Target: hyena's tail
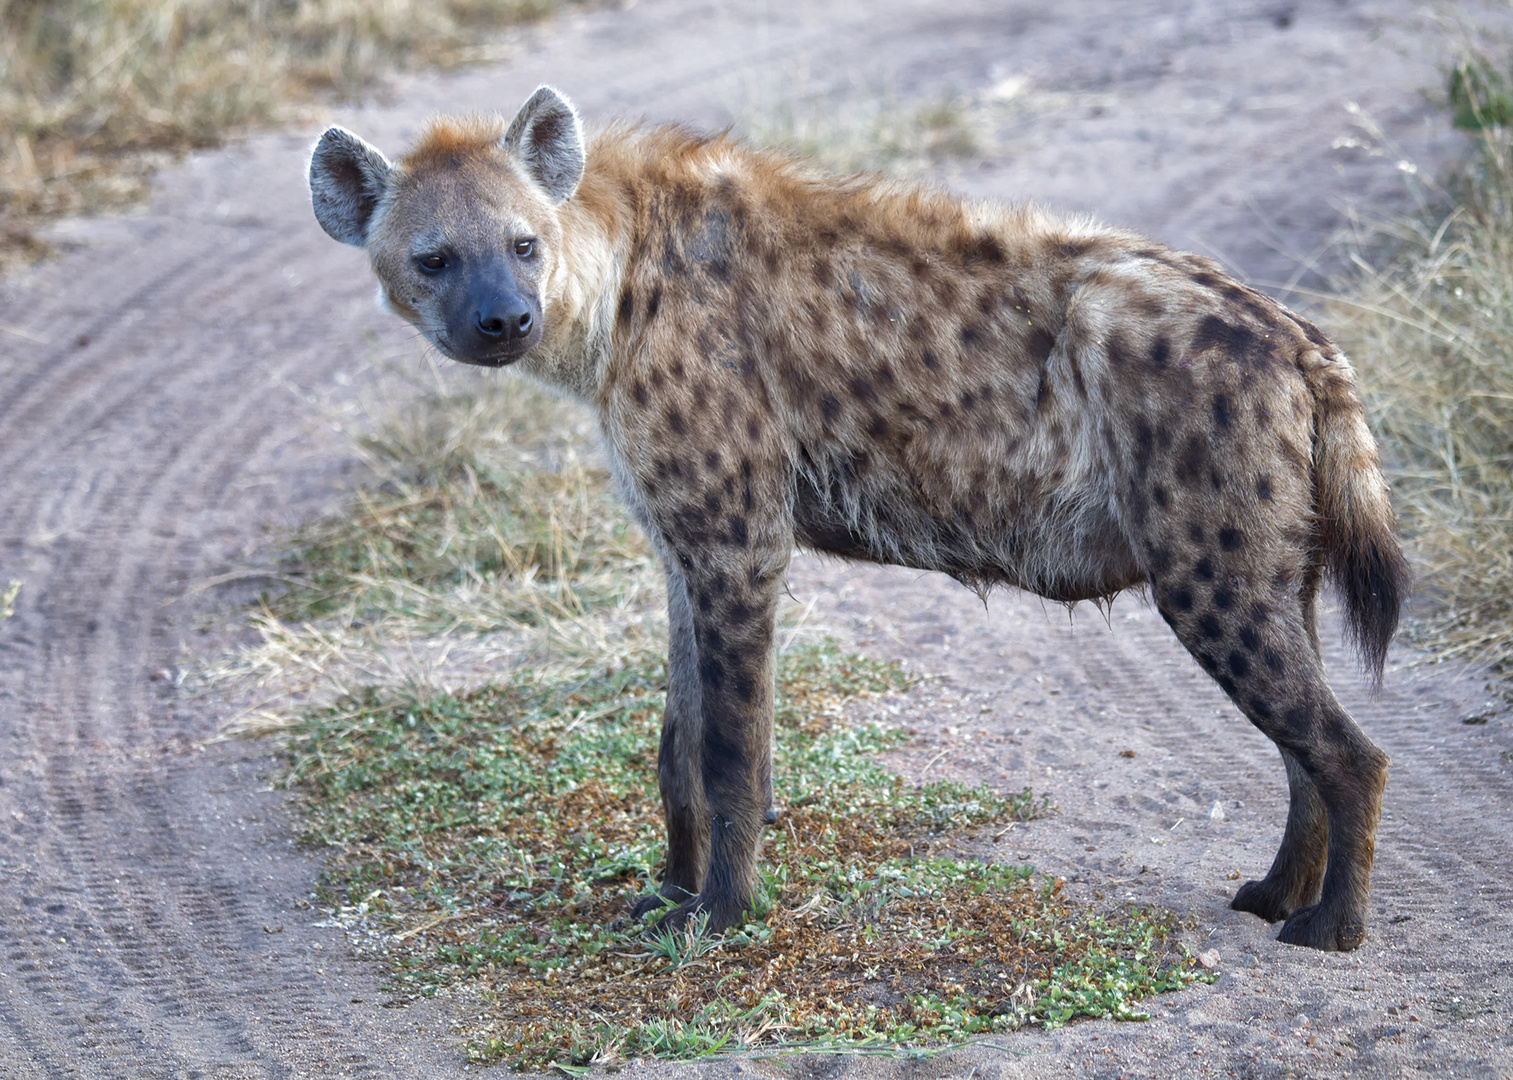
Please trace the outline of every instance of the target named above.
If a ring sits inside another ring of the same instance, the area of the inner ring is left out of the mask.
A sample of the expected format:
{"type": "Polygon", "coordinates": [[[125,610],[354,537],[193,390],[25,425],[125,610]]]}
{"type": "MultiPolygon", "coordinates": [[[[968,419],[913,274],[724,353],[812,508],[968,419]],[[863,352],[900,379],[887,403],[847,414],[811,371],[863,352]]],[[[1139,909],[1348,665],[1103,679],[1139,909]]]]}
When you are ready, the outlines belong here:
{"type": "Polygon", "coordinates": [[[1394,514],[1380,466],[1377,445],[1368,428],[1351,366],[1339,351],[1325,344],[1320,351],[1310,350],[1301,366],[1314,403],[1314,487],[1319,537],[1325,568],[1345,597],[1348,632],[1360,650],[1366,669],[1379,684],[1387,650],[1398,623],[1401,605],[1409,585],[1409,571],[1397,539],[1394,514]]]}

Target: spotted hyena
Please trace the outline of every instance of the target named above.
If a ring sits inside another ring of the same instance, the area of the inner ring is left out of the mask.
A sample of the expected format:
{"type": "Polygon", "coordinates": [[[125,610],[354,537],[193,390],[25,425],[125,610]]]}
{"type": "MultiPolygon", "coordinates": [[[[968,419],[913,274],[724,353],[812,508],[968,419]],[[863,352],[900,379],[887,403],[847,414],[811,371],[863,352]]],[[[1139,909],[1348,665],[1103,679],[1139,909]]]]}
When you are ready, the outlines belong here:
{"type": "Polygon", "coordinates": [[[1280,940],[1334,951],[1360,945],[1387,757],[1357,727],[1326,685],[1316,630],[1316,598],[1326,570],[1343,593],[1350,628],[1378,679],[1407,581],[1387,492],[1347,359],[1310,323],[1203,259],[1115,229],[1019,207],[966,204],[946,194],[865,176],[830,177],[785,157],[674,127],[610,127],[586,143],[574,107],[542,86],[512,120],[438,119],[396,164],[349,132],[332,127],[315,147],[309,172],[316,218],[332,237],[368,250],[384,302],[456,361],[522,370],[593,408],[624,496],[665,564],[670,618],[670,678],[658,769],[669,842],[664,880],[638,911],[669,901],[673,925],[702,910],[716,929],[738,922],[751,895],[760,831],[776,819],[770,790],[774,613],[794,544],[851,558],[943,571],[978,591],[1005,583],[1069,603],[1145,586],[1182,644],[1283,754],[1292,799],[1281,847],[1267,876],[1241,886],[1232,906],[1284,924],[1280,940]]]}

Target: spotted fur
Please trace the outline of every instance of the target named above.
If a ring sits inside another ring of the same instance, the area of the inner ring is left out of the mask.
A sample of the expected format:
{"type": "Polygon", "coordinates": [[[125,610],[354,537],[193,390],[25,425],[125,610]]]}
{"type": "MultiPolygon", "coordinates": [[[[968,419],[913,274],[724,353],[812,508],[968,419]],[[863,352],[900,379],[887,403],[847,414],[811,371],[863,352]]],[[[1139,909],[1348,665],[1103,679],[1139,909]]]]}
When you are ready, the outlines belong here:
{"type": "Polygon", "coordinates": [[[1406,581],[1386,488],[1346,358],[1311,324],[1202,259],[1116,229],[1025,208],[965,204],[947,195],[868,176],[837,178],[729,139],[672,128],[609,127],[584,147],[571,105],[544,87],[513,120],[439,120],[396,165],[339,128],[322,139],[311,168],[318,217],[333,237],[367,247],[387,303],[457,359],[519,368],[593,407],[627,501],[665,561],[671,618],[670,681],[659,768],[670,846],[660,897],[673,901],[672,924],[703,910],[717,929],[738,921],[751,894],[760,829],[772,819],[773,611],[793,546],[948,573],[977,591],[1010,584],[1058,601],[1098,600],[1144,586],[1185,647],[1282,752],[1293,800],[1281,848],[1269,874],[1240,888],[1234,906],[1285,923],[1281,940],[1326,949],[1353,949],[1363,940],[1373,843],[1388,760],[1343,711],[1325,682],[1315,627],[1315,599],[1325,572],[1338,582],[1367,665],[1379,678],[1406,581]]]}

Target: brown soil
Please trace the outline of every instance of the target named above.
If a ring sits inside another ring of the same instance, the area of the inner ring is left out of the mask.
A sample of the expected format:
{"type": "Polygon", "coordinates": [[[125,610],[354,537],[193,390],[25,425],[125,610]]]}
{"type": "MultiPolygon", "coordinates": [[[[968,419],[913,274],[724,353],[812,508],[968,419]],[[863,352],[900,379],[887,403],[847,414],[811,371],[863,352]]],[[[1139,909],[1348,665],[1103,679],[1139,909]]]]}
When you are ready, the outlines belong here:
{"type": "MultiPolygon", "coordinates": [[[[314,884],[317,860],[294,849],[286,797],[267,788],[274,765],[257,744],[201,746],[231,707],[174,687],[183,657],[208,652],[256,580],[194,591],[194,585],[266,557],[266,533],[333,502],[354,466],[311,399],[348,404],[376,359],[409,355],[409,334],[373,309],[362,255],[329,242],[310,217],[302,172],[314,127],[196,156],[162,178],[151,208],[128,216],[63,223],[51,235],[67,254],[0,287],[0,577],[24,580],[16,617],[0,627],[0,1077],[446,1076],[462,1068],[446,1001],[384,1010],[380,970],[347,958],[343,936],[295,906],[314,884]]],[[[914,696],[900,721],[921,730],[900,766],[1045,790],[1062,812],[1009,833],[998,847],[1064,876],[1088,899],[1151,901],[1190,911],[1223,972],[1215,984],[1156,1000],[1149,1024],[1086,1023],[918,1061],[826,1057],[689,1066],[639,1065],[633,1071],[893,1076],[1196,1075],[1513,1075],[1513,977],[1501,960],[1513,940],[1511,731],[1478,677],[1424,666],[1397,650],[1380,697],[1368,696],[1343,655],[1330,654],[1340,695],[1393,758],[1367,947],[1343,957],[1281,947],[1267,926],[1227,908],[1236,880],[1263,872],[1279,837],[1286,796],[1279,762],[1136,597],[1119,601],[1110,622],[1004,593],[989,608],[942,578],[803,559],[792,583],[842,633],[946,678],[914,696]]],[[[1302,5],[1091,0],[1073,5],[836,0],[798,7],[652,1],[564,18],[524,37],[514,64],[404,82],[390,104],[341,112],[342,122],[393,148],[433,109],[510,108],[545,78],[572,94],[592,119],[624,113],[718,125],[743,92],[803,70],[817,93],[888,84],[906,101],[980,90],[1027,71],[1044,98],[1012,123],[994,160],[950,177],[959,190],[1091,211],[1183,246],[1222,254],[1253,280],[1286,281],[1342,220],[1347,203],[1375,213],[1407,206],[1398,158],[1430,171],[1460,149],[1423,89],[1439,85],[1442,39],[1410,0],[1302,5]],[[1398,145],[1381,156],[1333,144],[1354,133],[1345,102],[1358,102],[1398,145]]]]}

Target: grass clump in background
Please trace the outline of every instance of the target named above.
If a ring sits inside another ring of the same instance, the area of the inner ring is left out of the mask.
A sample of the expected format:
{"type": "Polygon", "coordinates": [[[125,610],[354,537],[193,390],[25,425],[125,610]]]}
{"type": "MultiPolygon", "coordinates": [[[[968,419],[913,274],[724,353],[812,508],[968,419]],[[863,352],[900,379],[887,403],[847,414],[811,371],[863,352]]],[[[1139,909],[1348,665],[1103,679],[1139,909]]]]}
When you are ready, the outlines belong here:
{"type": "Polygon", "coordinates": [[[312,715],[293,743],[293,781],[309,792],[309,839],[331,846],[332,913],[392,964],[391,990],[401,995],[465,992],[480,1012],[468,1035],[472,1057],[531,1069],[641,1056],[691,1057],[759,1047],[903,1047],[1090,1016],[1137,1019],[1138,999],[1201,977],[1173,941],[1174,919],[1142,909],[1098,917],[1076,910],[1029,868],[960,857],[965,839],[1043,814],[1047,800],[944,782],[910,787],[875,759],[903,736],[878,724],[847,724],[841,714],[855,697],[906,689],[912,680],[895,664],[870,661],[820,641],[780,657],[774,783],[781,817],[764,844],[765,893],[746,927],[717,938],[692,930],[657,935],[628,919],[629,901],[650,887],[662,858],[663,824],[654,771],[665,678],[658,660],[556,680],[526,674],[458,695],[361,697],[312,715]]]}
{"type": "Polygon", "coordinates": [[[348,96],[369,88],[392,69],[428,64],[452,64],[486,57],[479,44],[480,33],[543,16],[556,8],[556,0],[138,0],[0,0],[0,130],[8,134],[0,146],[0,259],[33,256],[44,251],[29,229],[45,216],[113,207],[141,196],[148,175],[170,155],[217,144],[232,131],[276,119],[285,103],[325,92],[348,96]]]}
{"type": "Polygon", "coordinates": [[[1443,197],[1416,217],[1383,224],[1352,257],[1358,274],[1342,291],[1348,298],[1334,305],[1331,322],[1361,372],[1373,426],[1381,439],[1404,535],[1414,555],[1420,601],[1411,612],[1410,635],[1436,656],[1489,665],[1505,674],[1513,672],[1513,139],[1507,109],[1513,93],[1513,63],[1478,52],[1457,65],[1449,82],[1456,125],[1475,132],[1476,150],[1449,183],[1443,197]]]}
{"type": "Polygon", "coordinates": [[[665,604],[660,567],[639,530],[628,519],[588,435],[592,424],[582,410],[519,378],[483,378],[431,368],[438,381],[429,388],[406,387],[403,406],[369,404],[351,444],[369,475],[342,507],[306,522],[284,541],[285,551],[268,576],[279,581],[250,617],[257,639],[204,670],[210,684],[233,684],[263,697],[225,726],[222,734],[263,734],[295,726],[309,701],[359,693],[362,686],[438,687],[448,680],[477,681],[502,668],[526,664],[545,670],[626,663],[665,651],[665,604]]]}

